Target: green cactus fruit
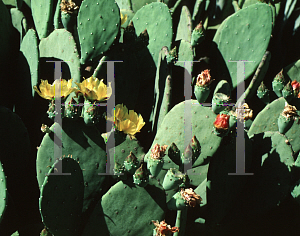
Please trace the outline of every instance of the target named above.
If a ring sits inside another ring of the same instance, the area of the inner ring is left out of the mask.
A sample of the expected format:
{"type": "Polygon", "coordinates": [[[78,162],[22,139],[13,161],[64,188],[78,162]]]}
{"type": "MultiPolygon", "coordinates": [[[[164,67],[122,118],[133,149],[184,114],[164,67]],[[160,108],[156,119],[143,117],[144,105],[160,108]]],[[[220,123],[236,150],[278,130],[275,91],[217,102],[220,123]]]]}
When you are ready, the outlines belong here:
{"type": "Polygon", "coordinates": [[[168,64],[171,64],[175,62],[177,58],[178,54],[177,56],[177,50],[176,46],[171,50],[170,50],[166,56],[166,60],[168,64]]]}
{"type": "Polygon", "coordinates": [[[147,185],[149,181],[147,170],[144,163],[142,163],[140,167],[136,170],[133,176],[134,183],[139,186],[142,187],[148,186],[147,185]]]}
{"type": "Polygon", "coordinates": [[[278,119],[278,129],[281,134],[283,134],[287,132],[291,127],[293,124],[294,119],[297,115],[297,111],[296,107],[286,104],[286,105],[283,111],[280,115],[278,119]]]}
{"type": "Polygon", "coordinates": [[[283,95],[282,96],[282,91],[286,83],[283,73],[283,70],[281,70],[275,77],[272,83],[272,86],[273,90],[278,97],[282,97],[283,95]]]}
{"type": "Polygon", "coordinates": [[[192,33],[191,40],[191,45],[194,47],[200,44],[205,38],[205,33],[203,28],[202,21],[194,28],[194,29],[192,33]]]}
{"type": "Polygon", "coordinates": [[[165,152],[167,148],[167,145],[161,146],[159,144],[155,144],[151,151],[150,157],[149,157],[147,162],[147,166],[150,172],[153,177],[157,177],[162,168],[164,163],[163,156],[165,156],[165,152]]]}
{"type": "Polygon", "coordinates": [[[181,160],[180,151],[175,143],[172,143],[169,148],[168,151],[168,155],[171,160],[177,165],[181,165],[181,160]]]}
{"type": "Polygon", "coordinates": [[[208,97],[210,92],[210,88],[208,87],[204,87],[195,85],[194,92],[196,98],[199,103],[201,103],[205,102],[208,97]]]}
{"type": "Polygon", "coordinates": [[[114,170],[114,174],[118,176],[118,178],[122,180],[126,180],[127,178],[127,174],[126,174],[124,165],[119,164],[121,163],[115,162],[114,170]]]}
{"type": "Polygon", "coordinates": [[[218,114],[226,108],[226,106],[224,106],[224,103],[228,103],[230,99],[230,97],[222,93],[215,93],[212,100],[212,109],[215,114],[218,114]]]}
{"type": "Polygon", "coordinates": [[[153,177],[157,177],[157,176],[160,172],[163,166],[164,162],[164,160],[162,159],[152,159],[150,157],[147,163],[147,168],[149,169],[150,173],[153,177]]]}
{"type": "Polygon", "coordinates": [[[130,152],[130,153],[126,158],[124,162],[124,166],[127,171],[132,175],[134,174],[139,167],[139,162],[137,158],[136,157],[133,152],[130,152]]]}
{"type": "Polygon", "coordinates": [[[289,118],[283,117],[285,116],[280,115],[278,119],[278,127],[279,131],[281,134],[285,134],[291,127],[293,123],[293,120],[289,118]]]}
{"type": "Polygon", "coordinates": [[[293,89],[289,81],[284,87],[282,91],[282,94],[286,101],[289,102],[293,99],[294,95],[293,89]]]}
{"type": "Polygon", "coordinates": [[[99,107],[94,104],[92,104],[92,102],[88,100],[85,100],[84,105],[84,107],[82,111],[85,124],[89,126],[97,124],[99,121],[100,116],[99,107]]]}
{"type": "Polygon", "coordinates": [[[198,158],[201,152],[201,148],[200,143],[196,136],[194,135],[191,140],[190,143],[190,145],[192,149],[193,161],[198,158]]]}
{"type": "Polygon", "coordinates": [[[175,189],[179,187],[179,185],[183,183],[185,179],[185,175],[177,169],[175,168],[170,168],[167,172],[163,181],[163,187],[166,191],[175,189]]]}
{"type": "Polygon", "coordinates": [[[81,113],[80,112],[81,107],[76,105],[78,105],[78,104],[73,97],[72,97],[70,101],[65,105],[65,117],[76,120],[78,119],[81,113]]]}
{"type": "Polygon", "coordinates": [[[55,101],[53,100],[51,100],[50,104],[49,102],[49,107],[47,113],[49,118],[54,121],[55,115],[56,114],[55,107],[55,101]]]}
{"type": "Polygon", "coordinates": [[[71,0],[62,0],[60,5],[61,9],[61,20],[64,27],[64,28],[70,32],[73,32],[76,24],[77,16],[79,7],[71,0]]]}
{"type": "Polygon", "coordinates": [[[258,88],[257,93],[257,97],[259,98],[266,104],[270,103],[269,92],[269,91],[262,81],[260,86],[258,88]]]}
{"type": "Polygon", "coordinates": [[[180,192],[178,192],[172,196],[171,200],[168,201],[167,206],[169,210],[182,210],[186,208],[187,207],[185,203],[185,201],[180,192]]]}
{"type": "Polygon", "coordinates": [[[192,162],[193,158],[193,150],[191,146],[189,145],[191,144],[188,144],[184,151],[184,153],[182,155],[181,160],[183,165],[192,162]]]}
{"type": "Polygon", "coordinates": [[[210,73],[210,70],[207,69],[203,71],[197,77],[195,86],[194,91],[194,93],[199,103],[205,102],[210,93],[210,89],[209,87],[212,81],[210,73]]]}

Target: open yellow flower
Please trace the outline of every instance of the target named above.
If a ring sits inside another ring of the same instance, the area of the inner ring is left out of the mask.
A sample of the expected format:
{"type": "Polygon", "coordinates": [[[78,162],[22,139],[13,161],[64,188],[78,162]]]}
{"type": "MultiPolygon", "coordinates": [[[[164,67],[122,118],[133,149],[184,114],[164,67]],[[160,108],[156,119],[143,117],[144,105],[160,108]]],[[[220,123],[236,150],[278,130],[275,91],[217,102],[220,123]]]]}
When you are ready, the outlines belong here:
{"type": "Polygon", "coordinates": [[[132,138],[138,131],[139,133],[141,129],[145,124],[141,115],[138,115],[135,111],[131,110],[128,111],[127,107],[122,104],[117,104],[113,112],[115,119],[115,121],[113,117],[109,117],[108,120],[115,122],[116,129],[130,135],[132,138]]]}
{"type": "Polygon", "coordinates": [[[77,83],[75,82],[78,87],[79,87],[79,92],[78,90],[77,94],[83,94],[84,97],[89,100],[94,101],[102,102],[106,100],[111,96],[112,92],[111,83],[109,83],[109,87],[108,87],[103,83],[103,79],[101,80],[99,80],[93,76],[89,78],[80,83],[77,83]]]}
{"type": "Polygon", "coordinates": [[[121,23],[122,26],[127,20],[127,14],[123,15],[120,11],[121,23]]]}
{"type": "Polygon", "coordinates": [[[39,90],[36,85],[33,88],[42,98],[50,100],[55,98],[55,87],[58,87],[61,91],[61,97],[64,98],[70,94],[71,93],[77,90],[77,88],[72,87],[72,80],[74,79],[71,79],[67,81],[63,79],[59,80],[56,80],[50,85],[47,80],[41,80],[41,84],[39,86],[39,90]]]}

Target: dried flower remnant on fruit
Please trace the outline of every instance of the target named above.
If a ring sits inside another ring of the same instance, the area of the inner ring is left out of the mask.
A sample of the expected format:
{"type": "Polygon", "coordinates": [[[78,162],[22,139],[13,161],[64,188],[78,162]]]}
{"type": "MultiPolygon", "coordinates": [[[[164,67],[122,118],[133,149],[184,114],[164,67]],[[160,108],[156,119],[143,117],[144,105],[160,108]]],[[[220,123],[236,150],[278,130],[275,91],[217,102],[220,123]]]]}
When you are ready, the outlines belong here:
{"type": "Polygon", "coordinates": [[[77,90],[77,88],[72,87],[72,80],[74,79],[71,79],[67,81],[63,79],[59,79],[61,80],[55,80],[51,86],[48,82],[48,80],[41,80],[41,84],[39,86],[39,90],[36,85],[33,88],[41,97],[45,99],[52,100],[55,98],[55,95],[56,91],[55,89],[57,86],[61,93],[61,97],[64,98],[68,96],[71,93],[77,90]]]}
{"type": "Polygon", "coordinates": [[[198,75],[196,83],[197,86],[202,86],[200,87],[208,86],[210,85],[212,81],[211,79],[210,70],[207,69],[203,71],[202,70],[201,74],[198,75]]]}
{"type": "Polygon", "coordinates": [[[43,124],[42,123],[41,130],[43,133],[51,133],[51,131],[47,125],[43,124]]]}
{"type": "Polygon", "coordinates": [[[202,198],[201,199],[200,195],[196,194],[192,188],[188,188],[190,189],[181,189],[180,193],[182,197],[185,201],[190,207],[195,207],[197,205],[201,204],[202,198]]]}
{"type": "Polygon", "coordinates": [[[252,119],[253,115],[253,110],[249,108],[248,104],[246,103],[245,103],[241,106],[237,107],[235,112],[233,113],[240,121],[252,119]]]}
{"type": "Polygon", "coordinates": [[[71,14],[77,11],[80,8],[71,0],[62,0],[60,5],[61,9],[62,12],[71,14]]]}
{"type": "Polygon", "coordinates": [[[297,116],[298,116],[296,107],[294,106],[292,106],[286,103],[285,106],[285,107],[282,113],[280,114],[286,118],[293,118],[297,116]]]}
{"type": "Polygon", "coordinates": [[[91,101],[95,101],[102,102],[109,99],[112,94],[111,82],[108,87],[104,83],[102,78],[102,80],[98,80],[98,79],[92,76],[89,78],[84,80],[83,82],[79,83],[74,82],[79,88],[80,89],[76,92],[77,96],[78,94],[82,94],[85,98],[91,101]]]}
{"type": "Polygon", "coordinates": [[[214,124],[214,127],[218,130],[222,131],[223,130],[227,130],[229,126],[229,120],[230,116],[225,114],[218,114],[216,118],[216,119],[213,124],[214,124]]]}
{"type": "Polygon", "coordinates": [[[173,233],[178,232],[179,232],[179,228],[177,227],[172,227],[169,225],[164,221],[161,221],[159,224],[159,221],[152,221],[154,225],[156,228],[155,227],[156,235],[154,236],[171,236],[173,233]]]}
{"type": "Polygon", "coordinates": [[[165,152],[168,146],[169,145],[160,146],[159,144],[155,144],[153,148],[152,147],[150,157],[153,159],[162,159],[163,156],[165,156],[165,152]]]}

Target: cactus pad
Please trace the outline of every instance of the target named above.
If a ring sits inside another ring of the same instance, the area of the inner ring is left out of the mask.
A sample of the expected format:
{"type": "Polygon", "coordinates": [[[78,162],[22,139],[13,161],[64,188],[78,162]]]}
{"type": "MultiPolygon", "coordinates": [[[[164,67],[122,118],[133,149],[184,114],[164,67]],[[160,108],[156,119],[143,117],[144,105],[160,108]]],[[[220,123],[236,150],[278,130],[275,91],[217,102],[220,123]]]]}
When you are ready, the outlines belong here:
{"type": "Polygon", "coordinates": [[[82,170],[76,160],[69,158],[63,158],[62,160],[56,161],[49,171],[49,175],[46,177],[41,190],[41,194],[39,202],[41,215],[43,222],[52,234],[59,236],[75,235],[79,235],[79,230],[81,218],[81,214],[83,205],[84,187],[82,170]],[[56,173],[56,168],[59,162],[62,166],[61,173],[70,173],[70,175],[51,175],[50,173],[56,173]]]}
{"type": "Polygon", "coordinates": [[[81,4],[78,14],[77,22],[78,32],[81,49],[81,63],[84,64],[89,61],[93,59],[101,56],[104,52],[108,50],[116,38],[120,30],[120,11],[118,5],[112,0],[100,0],[96,1],[92,0],[84,0],[81,4]]]}

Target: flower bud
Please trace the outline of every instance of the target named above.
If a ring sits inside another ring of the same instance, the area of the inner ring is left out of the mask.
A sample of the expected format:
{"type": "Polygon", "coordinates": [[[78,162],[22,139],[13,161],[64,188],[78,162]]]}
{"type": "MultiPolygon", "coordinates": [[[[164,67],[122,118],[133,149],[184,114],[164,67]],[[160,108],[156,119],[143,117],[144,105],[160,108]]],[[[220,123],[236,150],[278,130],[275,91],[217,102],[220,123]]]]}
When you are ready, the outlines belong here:
{"type": "Polygon", "coordinates": [[[293,89],[290,82],[288,82],[284,87],[282,91],[282,94],[286,101],[289,102],[292,100],[293,96],[294,92],[293,94],[293,89]]]}
{"type": "Polygon", "coordinates": [[[283,74],[283,70],[281,70],[275,77],[272,83],[272,87],[274,92],[275,92],[278,97],[282,97],[282,91],[286,83],[286,81],[283,74]]]}
{"type": "Polygon", "coordinates": [[[259,98],[266,104],[270,103],[269,92],[269,91],[262,81],[260,86],[258,88],[257,93],[257,97],[259,98]]]}

